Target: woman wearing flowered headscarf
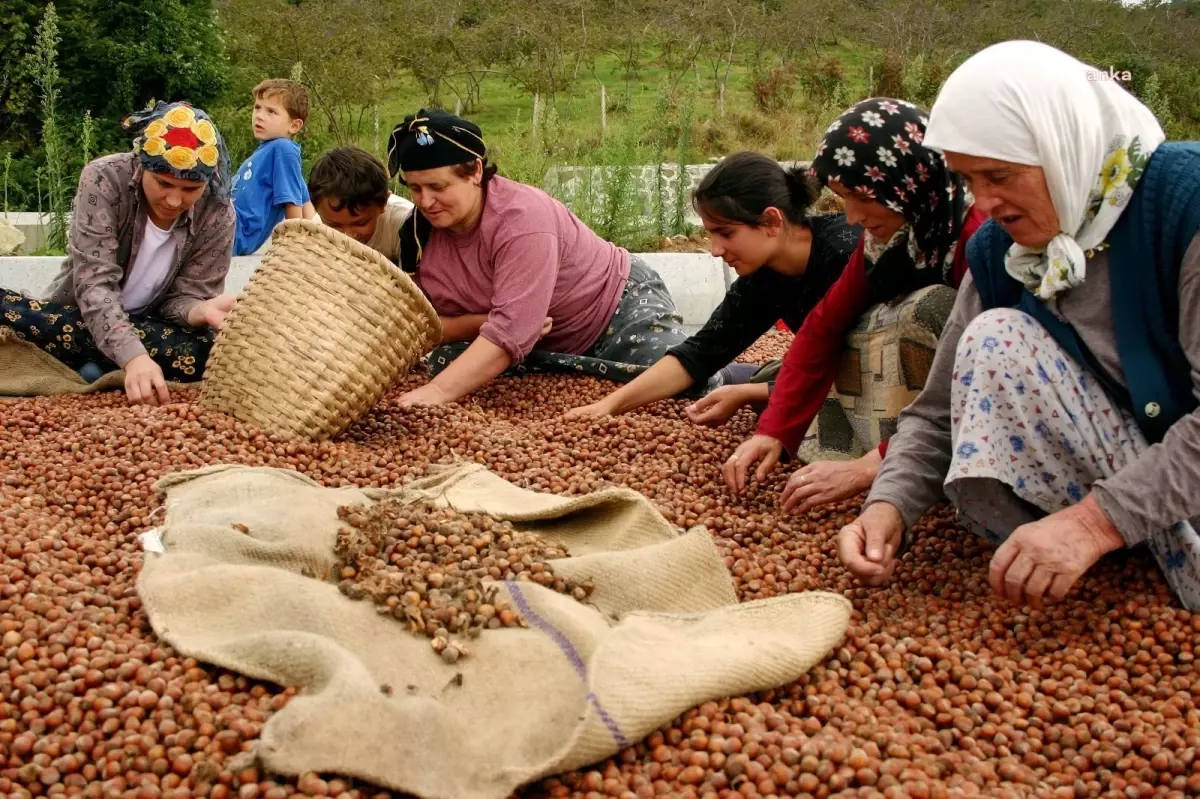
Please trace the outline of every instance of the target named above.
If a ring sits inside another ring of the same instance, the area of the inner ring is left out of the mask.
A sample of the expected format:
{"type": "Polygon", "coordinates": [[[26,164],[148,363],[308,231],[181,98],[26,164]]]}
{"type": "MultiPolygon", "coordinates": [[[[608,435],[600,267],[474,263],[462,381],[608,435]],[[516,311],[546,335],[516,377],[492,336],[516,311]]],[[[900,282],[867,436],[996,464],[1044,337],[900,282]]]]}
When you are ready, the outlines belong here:
{"type": "Polygon", "coordinates": [[[1038,607],[1045,599],[1061,600],[1104,553],[1145,543],[1158,561],[1167,585],[1190,611],[1200,610],[1200,350],[1200,142],[1168,142],[1153,113],[1116,82],[1093,80],[1097,70],[1043,43],[1013,40],[978,52],[950,76],[933,108],[926,139],[966,181],[989,219],[967,248],[971,274],[964,279],[924,390],[905,413],[860,518],[841,532],[840,558],[861,580],[876,584],[891,576],[905,532],[944,493],[974,531],[998,545],[988,576],[995,595],[1038,607]]]}
{"type": "Polygon", "coordinates": [[[857,103],[829,126],[810,167],[813,174],[843,200],[848,222],[864,227],[861,240],[840,278],[808,316],[787,353],[755,435],[740,446],[722,468],[727,483],[734,492],[742,489],[752,469],[761,482],[785,450],[807,463],[791,476],[781,497],[784,509],[802,512],[820,504],[847,498],[869,488],[882,462],[899,411],[915,398],[925,379],[940,333],[954,300],[954,292],[966,270],[965,245],[985,216],[972,208],[972,198],[938,153],[922,144],[928,115],[922,109],[901,100],[874,98],[857,103]]]}
{"type": "Polygon", "coordinates": [[[215,334],[234,302],[233,295],[220,295],[230,265],[236,217],[229,196],[229,166],[224,142],[208,115],[186,103],[159,103],[154,108],[133,114],[123,124],[135,137],[132,152],[101,157],[84,166],[74,201],[66,261],[43,299],[31,299],[0,288],[3,305],[0,322],[92,381],[111,369],[124,369],[126,394],[132,403],[162,404],[170,399],[165,381],[191,382],[200,378],[215,334]]]}

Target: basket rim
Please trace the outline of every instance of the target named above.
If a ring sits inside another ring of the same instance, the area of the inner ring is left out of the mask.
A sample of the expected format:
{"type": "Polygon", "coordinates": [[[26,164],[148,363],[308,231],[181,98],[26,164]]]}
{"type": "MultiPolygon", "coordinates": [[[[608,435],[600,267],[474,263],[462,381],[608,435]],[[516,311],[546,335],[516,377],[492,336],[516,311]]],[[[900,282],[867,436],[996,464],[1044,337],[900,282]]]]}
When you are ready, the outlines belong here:
{"type": "Polygon", "coordinates": [[[442,329],[440,316],[414,278],[376,250],[324,224],[301,218],[282,220],[272,231],[271,240],[284,236],[293,231],[301,231],[322,237],[330,244],[344,249],[352,255],[363,258],[387,270],[396,278],[404,278],[400,282],[417,300],[422,306],[421,310],[431,319],[436,333],[440,340],[442,329]]]}

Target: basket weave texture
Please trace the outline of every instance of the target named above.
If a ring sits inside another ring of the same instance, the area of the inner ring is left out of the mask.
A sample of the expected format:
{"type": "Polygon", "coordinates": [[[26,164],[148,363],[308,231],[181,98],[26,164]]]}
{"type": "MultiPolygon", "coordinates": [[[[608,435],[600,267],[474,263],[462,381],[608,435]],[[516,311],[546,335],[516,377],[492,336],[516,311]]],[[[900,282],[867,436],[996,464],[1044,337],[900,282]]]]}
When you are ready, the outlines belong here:
{"type": "Polygon", "coordinates": [[[396,380],[441,340],[441,325],[435,310],[412,280],[379,253],[334,230],[309,220],[293,219],[278,224],[261,262],[216,338],[201,382],[200,403],[203,408],[223,412],[285,438],[321,441],[338,435],[376,404],[396,380]]]}

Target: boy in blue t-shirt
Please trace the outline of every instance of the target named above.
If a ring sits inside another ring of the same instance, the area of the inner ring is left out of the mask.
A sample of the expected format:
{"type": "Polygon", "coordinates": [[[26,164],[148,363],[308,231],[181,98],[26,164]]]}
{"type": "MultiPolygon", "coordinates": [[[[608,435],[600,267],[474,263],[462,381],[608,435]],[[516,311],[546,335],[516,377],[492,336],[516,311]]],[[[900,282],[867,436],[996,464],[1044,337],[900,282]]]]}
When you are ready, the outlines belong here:
{"type": "Polygon", "coordinates": [[[300,84],[286,79],[268,79],[254,88],[253,135],[261,143],[234,175],[232,195],[236,216],[234,256],[250,255],[264,247],[276,225],[285,218],[312,218],[315,214],[301,167],[301,147],[290,139],[303,128],[309,111],[308,91],[300,84]]]}

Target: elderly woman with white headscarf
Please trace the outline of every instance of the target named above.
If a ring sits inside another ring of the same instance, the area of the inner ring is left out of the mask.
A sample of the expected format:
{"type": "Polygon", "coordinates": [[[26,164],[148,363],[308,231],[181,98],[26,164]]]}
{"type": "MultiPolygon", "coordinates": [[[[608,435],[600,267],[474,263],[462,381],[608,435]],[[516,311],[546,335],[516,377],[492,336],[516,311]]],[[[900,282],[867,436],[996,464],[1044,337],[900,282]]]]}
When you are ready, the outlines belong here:
{"type": "Polygon", "coordinates": [[[1107,552],[1147,543],[1176,595],[1190,610],[1200,610],[1200,367],[1200,142],[1168,142],[1151,112],[1115,82],[1096,79],[1100,72],[1045,44],[1014,40],[978,52],[951,75],[932,109],[924,145],[942,151],[949,166],[963,177],[980,208],[991,217],[968,243],[968,267],[924,390],[903,415],[860,518],[840,531],[840,559],[864,583],[877,584],[891,577],[907,528],[945,493],[969,527],[999,545],[988,575],[995,594],[1037,606],[1045,599],[1062,599],[1081,576],[1107,552]]]}

